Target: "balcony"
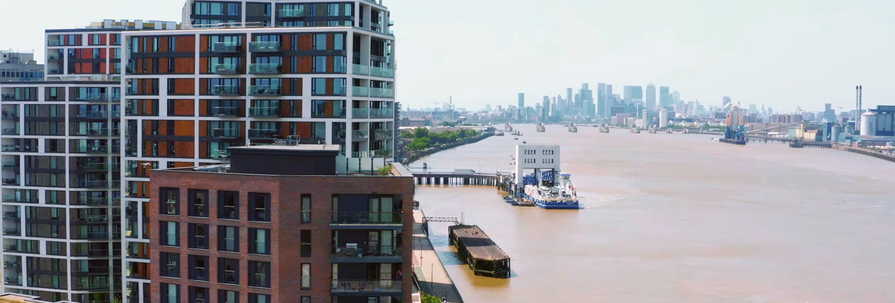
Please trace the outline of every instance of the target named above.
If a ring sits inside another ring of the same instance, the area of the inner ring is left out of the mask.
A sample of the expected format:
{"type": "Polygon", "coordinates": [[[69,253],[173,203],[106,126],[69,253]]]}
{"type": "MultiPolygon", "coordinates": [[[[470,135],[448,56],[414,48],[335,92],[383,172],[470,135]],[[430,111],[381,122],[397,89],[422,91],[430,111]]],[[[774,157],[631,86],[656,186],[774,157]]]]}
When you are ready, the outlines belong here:
{"type": "Polygon", "coordinates": [[[393,152],[389,149],[381,149],[377,150],[373,150],[373,157],[376,158],[389,158],[393,157],[393,152]]]}
{"type": "Polygon", "coordinates": [[[238,72],[238,65],[236,64],[216,64],[211,66],[211,72],[215,74],[226,75],[230,75],[237,74],[238,72]]]}
{"type": "Polygon", "coordinates": [[[222,85],[217,85],[219,86],[214,86],[210,88],[209,93],[210,95],[221,96],[237,96],[241,95],[240,91],[238,86],[222,85]]]}
{"type": "Polygon", "coordinates": [[[370,88],[370,97],[387,98],[394,98],[394,89],[386,88],[370,88]]]}
{"type": "Polygon", "coordinates": [[[339,279],[332,281],[332,286],[331,290],[334,295],[344,294],[349,295],[400,295],[402,292],[402,281],[398,280],[349,280],[339,279]]]}
{"type": "Polygon", "coordinates": [[[276,129],[249,129],[249,139],[254,140],[268,140],[277,139],[279,131],[276,129]]]}
{"type": "Polygon", "coordinates": [[[239,51],[239,43],[235,42],[216,42],[211,45],[211,50],[212,52],[223,53],[234,53],[239,51]]]}
{"type": "Polygon", "coordinates": [[[257,86],[252,86],[251,91],[251,96],[281,96],[281,87],[277,86],[273,86],[267,85],[259,86],[255,85],[257,86]]]}
{"type": "Polygon", "coordinates": [[[378,228],[401,229],[402,225],[402,215],[398,212],[381,212],[359,211],[352,211],[354,212],[344,211],[346,212],[333,213],[331,225],[333,227],[344,227],[349,228],[354,227],[363,228],[367,226],[374,229],[378,228]]]}
{"type": "Polygon", "coordinates": [[[369,135],[367,131],[359,130],[354,130],[356,131],[352,131],[352,141],[355,142],[363,142],[369,139],[369,135]]]}
{"type": "Polygon", "coordinates": [[[371,66],[358,64],[354,64],[352,65],[353,69],[353,73],[356,75],[369,75],[371,74],[370,67],[371,66]]]}
{"type": "Polygon", "coordinates": [[[394,112],[393,110],[389,108],[390,109],[379,108],[381,109],[372,109],[371,112],[371,118],[381,118],[379,119],[386,118],[393,118],[394,116],[394,112]]]}
{"type": "Polygon", "coordinates": [[[369,97],[370,95],[370,89],[369,87],[357,86],[353,86],[352,91],[353,96],[356,97],[369,97]]]}
{"type": "Polygon", "coordinates": [[[355,119],[360,119],[369,118],[370,112],[371,111],[367,108],[352,108],[352,117],[355,119]]]}
{"type": "Polygon", "coordinates": [[[276,52],[280,51],[281,46],[280,41],[254,41],[250,43],[250,48],[251,52],[276,52]]]}
{"type": "Polygon", "coordinates": [[[279,106],[253,106],[250,110],[250,114],[252,117],[263,118],[273,118],[280,117],[279,106]]]}
{"type": "Polygon", "coordinates": [[[278,63],[253,63],[250,67],[250,73],[255,74],[280,74],[280,68],[282,64],[278,63]]]}
{"type": "Polygon", "coordinates": [[[378,245],[375,243],[346,243],[335,248],[332,252],[331,261],[334,263],[400,263],[402,262],[400,249],[392,246],[378,245]]]}
{"type": "Polygon", "coordinates": [[[376,77],[389,78],[394,78],[395,74],[395,73],[394,69],[382,67],[372,67],[371,70],[371,75],[376,77]]]}
{"type": "Polygon", "coordinates": [[[2,134],[5,135],[19,135],[19,129],[16,127],[11,127],[7,128],[3,128],[2,130],[2,134]]]}
{"type": "Polygon", "coordinates": [[[378,138],[383,138],[390,137],[392,136],[393,130],[389,129],[375,129],[373,132],[374,136],[378,138]]]}
{"type": "Polygon", "coordinates": [[[110,97],[106,94],[87,94],[89,95],[76,96],[75,95],[73,99],[77,101],[83,101],[100,102],[109,101],[110,97]]]}
{"type": "Polygon", "coordinates": [[[211,132],[210,133],[212,137],[215,137],[215,139],[236,139],[240,138],[240,133],[237,128],[237,130],[222,128],[211,128],[211,132]]]}
{"type": "Polygon", "coordinates": [[[237,117],[241,116],[240,111],[240,106],[212,106],[209,115],[217,117],[237,117]]]}
{"type": "Polygon", "coordinates": [[[84,180],[80,182],[79,187],[82,188],[98,189],[103,188],[113,188],[116,186],[110,186],[110,182],[107,180],[84,180]]]}
{"type": "Polygon", "coordinates": [[[99,137],[107,136],[111,136],[109,128],[97,128],[93,127],[95,128],[90,128],[84,129],[84,131],[73,134],[73,135],[94,136],[101,136],[99,137]]]}
{"type": "Polygon", "coordinates": [[[291,9],[284,8],[284,9],[279,10],[278,17],[291,17],[289,18],[300,17],[304,16],[307,14],[303,10],[295,8],[291,8],[291,9]]]}

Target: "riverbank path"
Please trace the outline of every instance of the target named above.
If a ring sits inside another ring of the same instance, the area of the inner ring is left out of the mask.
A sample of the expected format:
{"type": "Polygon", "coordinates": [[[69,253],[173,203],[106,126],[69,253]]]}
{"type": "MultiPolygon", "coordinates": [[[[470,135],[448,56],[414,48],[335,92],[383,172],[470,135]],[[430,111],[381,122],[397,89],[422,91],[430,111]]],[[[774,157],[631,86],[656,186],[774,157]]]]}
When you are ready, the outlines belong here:
{"type": "Polygon", "coordinates": [[[444,298],[451,303],[463,303],[462,297],[451,279],[433,246],[424,227],[423,221],[424,215],[422,211],[418,210],[414,210],[413,245],[413,264],[414,272],[419,282],[421,290],[426,293],[440,298],[444,298]]]}

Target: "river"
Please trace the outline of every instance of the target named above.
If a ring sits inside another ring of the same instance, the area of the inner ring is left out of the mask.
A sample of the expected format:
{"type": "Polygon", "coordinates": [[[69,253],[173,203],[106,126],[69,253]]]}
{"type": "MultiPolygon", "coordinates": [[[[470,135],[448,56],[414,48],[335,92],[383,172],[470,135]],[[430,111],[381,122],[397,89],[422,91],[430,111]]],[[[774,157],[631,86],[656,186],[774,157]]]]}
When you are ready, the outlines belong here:
{"type": "Polygon", "coordinates": [[[574,135],[559,125],[547,126],[547,133],[536,133],[533,125],[521,125],[523,137],[502,136],[434,154],[413,164],[427,163],[431,168],[472,168],[481,171],[509,170],[514,143],[561,144],[561,168],[572,175],[584,207],[580,210],[549,210],[509,206],[492,188],[419,186],[416,197],[427,216],[462,216],[467,224],[479,224],[512,258],[512,279],[479,278],[457,259],[447,241],[447,224],[432,224],[433,241],[465,302],[895,302],[895,163],[847,152],[816,148],[793,149],[781,143],[750,143],[746,147],[712,142],[711,136],[671,134],[635,134],[614,128],[610,134],[599,133],[596,128],[581,126],[574,135]]]}

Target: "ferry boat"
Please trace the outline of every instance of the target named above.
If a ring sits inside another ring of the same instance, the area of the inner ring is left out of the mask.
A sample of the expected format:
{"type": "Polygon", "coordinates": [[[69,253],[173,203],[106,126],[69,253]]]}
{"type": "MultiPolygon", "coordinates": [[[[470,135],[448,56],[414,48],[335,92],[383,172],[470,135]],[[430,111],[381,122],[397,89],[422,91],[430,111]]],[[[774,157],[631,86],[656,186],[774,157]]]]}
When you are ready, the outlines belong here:
{"type": "Polygon", "coordinates": [[[572,183],[570,174],[561,174],[556,183],[547,185],[541,184],[529,184],[524,187],[524,199],[529,200],[537,206],[546,209],[576,209],[580,208],[579,203],[575,189],[572,183]]]}
{"type": "Polygon", "coordinates": [[[568,127],[568,131],[572,133],[577,133],[578,131],[577,127],[574,123],[570,123],[568,127]]]}
{"type": "Polygon", "coordinates": [[[610,131],[609,127],[608,126],[604,126],[602,127],[601,127],[599,131],[601,132],[599,133],[609,133],[610,131]]]}
{"type": "Polygon", "coordinates": [[[544,124],[542,123],[538,123],[537,126],[537,132],[538,132],[542,133],[546,131],[546,128],[544,124]]]}

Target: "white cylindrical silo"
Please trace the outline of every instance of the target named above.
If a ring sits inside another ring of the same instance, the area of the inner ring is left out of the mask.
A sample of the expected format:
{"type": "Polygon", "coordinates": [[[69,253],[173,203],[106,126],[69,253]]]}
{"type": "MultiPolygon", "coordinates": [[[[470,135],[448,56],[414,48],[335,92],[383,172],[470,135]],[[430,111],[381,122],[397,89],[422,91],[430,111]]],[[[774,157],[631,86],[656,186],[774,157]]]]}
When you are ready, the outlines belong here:
{"type": "Polygon", "coordinates": [[[860,135],[863,137],[871,137],[876,135],[876,114],[872,112],[867,112],[862,114],[861,118],[860,129],[860,135]]]}
{"type": "Polygon", "coordinates": [[[659,112],[659,128],[667,128],[668,126],[669,118],[669,114],[668,110],[662,108],[659,112]]]}

